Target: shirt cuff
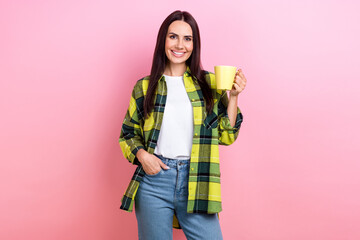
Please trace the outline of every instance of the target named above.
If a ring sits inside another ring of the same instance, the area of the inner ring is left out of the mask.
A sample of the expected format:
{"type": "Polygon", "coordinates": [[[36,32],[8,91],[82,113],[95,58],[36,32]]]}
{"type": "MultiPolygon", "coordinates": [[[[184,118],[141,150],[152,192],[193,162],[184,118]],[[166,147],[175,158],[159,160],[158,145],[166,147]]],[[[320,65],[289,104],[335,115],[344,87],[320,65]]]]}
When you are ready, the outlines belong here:
{"type": "Polygon", "coordinates": [[[141,149],[145,149],[144,150],[146,149],[142,146],[137,146],[132,152],[131,158],[134,158],[132,159],[131,160],[134,165],[141,165],[141,164],[136,156],[137,152],[141,149]]]}
{"type": "Polygon", "coordinates": [[[235,124],[234,126],[231,126],[230,120],[226,109],[224,115],[222,118],[221,125],[222,129],[228,131],[232,131],[237,132],[239,129],[243,120],[243,117],[241,112],[239,108],[237,108],[237,113],[236,117],[235,124]]]}

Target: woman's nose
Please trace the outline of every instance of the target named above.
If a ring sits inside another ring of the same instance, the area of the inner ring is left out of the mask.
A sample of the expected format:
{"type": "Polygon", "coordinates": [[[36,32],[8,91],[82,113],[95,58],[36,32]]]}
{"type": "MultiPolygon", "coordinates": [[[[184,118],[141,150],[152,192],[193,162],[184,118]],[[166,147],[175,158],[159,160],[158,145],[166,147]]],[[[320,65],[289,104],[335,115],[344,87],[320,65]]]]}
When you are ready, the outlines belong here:
{"type": "Polygon", "coordinates": [[[178,40],[176,46],[178,49],[182,49],[183,47],[183,42],[180,38],[180,40],[178,40]]]}

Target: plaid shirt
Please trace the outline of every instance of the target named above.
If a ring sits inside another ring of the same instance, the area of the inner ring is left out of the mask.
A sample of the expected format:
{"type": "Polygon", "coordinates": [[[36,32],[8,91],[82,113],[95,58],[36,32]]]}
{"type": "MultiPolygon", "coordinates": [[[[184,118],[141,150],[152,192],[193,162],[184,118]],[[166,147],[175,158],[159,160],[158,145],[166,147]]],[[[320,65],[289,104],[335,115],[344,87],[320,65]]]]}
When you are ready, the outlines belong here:
{"type": "MultiPolygon", "coordinates": [[[[190,160],[190,164],[188,186],[188,196],[187,213],[217,213],[222,210],[221,203],[220,177],[219,158],[219,144],[224,145],[230,145],[236,140],[243,118],[239,108],[237,108],[236,122],[234,127],[231,126],[227,112],[228,98],[225,90],[216,90],[215,74],[206,71],[205,78],[211,89],[214,100],[214,107],[211,114],[207,114],[205,106],[205,102],[200,87],[195,78],[191,76],[190,70],[188,67],[183,76],[185,88],[193,107],[194,127],[194,132],[190,160]]],[[[119,143],[125,158],[133,164],[138,165],[123,197],[120,209],[128,211],[132,211],[135,196],[139,186],[145,173],[140,163],[136,157],[136,153],[141,149],[145,149],[148,153],[153,154],[156,146],[160,131],[166,102],[167,90],[164,75],[159,79],[155,95],[155,104],[149,118],[145,119],[143,115],[143,103],[147,90],[149,82],[149,76],[148,76],[137,81],[132,93],[129,106],[122,126],[119,143]]],[[[174,215],[174,228],[180,228],[174,215]]]]}

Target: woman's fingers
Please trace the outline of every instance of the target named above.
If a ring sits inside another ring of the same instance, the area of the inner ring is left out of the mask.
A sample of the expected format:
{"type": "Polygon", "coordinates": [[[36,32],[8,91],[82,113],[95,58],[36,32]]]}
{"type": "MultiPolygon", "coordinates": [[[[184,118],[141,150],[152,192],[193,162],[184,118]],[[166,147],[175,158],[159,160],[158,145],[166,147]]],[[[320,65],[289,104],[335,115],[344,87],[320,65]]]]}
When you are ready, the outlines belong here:
{"type": "Polygon", "coordinates": [[[152,157],[158,165],[159,166],[161,167],[159,168],[166,169],[164,170],[170,169],[167,165],[162,162],[161,159],[160,160],[157,156],[153,155],[152,156],[152,157]]]}
{"type": "Polygon", "coordinates": [[[160,165],[162,169],[167,170],[171,168],[169,167],[161,161],[160,160],[160,165]]]}
{"type": "Polygon", "coordinates": [[[242,88],[238,85],[240,84],[234,83],[235,90],[240,93],[242,90],[242,88]]]}
{"type": "Polygon", "coordinates": [[[162,169],[166,170],[171,169],[165,164],[157,157],[155,155],[149,154],[147,159],[144,161],[142,163],[143,168],[146,173],[146,174],[151,175],[157,174],[162,169]]]}
{"type": "Polygon", "coordinates": [[[239,69],[236,76],[236,82],[242,89],[242,91],[245,87],[247,80],[241,69],[239,69]]]}
{"type": "Polygon", "coordinates": [[[145,157],[142,161],[142,165],[145,172],[150,175],[155,174],[161,170],[161,168],[159,168],[159,165],[157,161],[157,158],[151,154],[147,154],[146,159],[145,157]]]}
{"type": "Polygon", "coordinates": [[[236,95],[237,95],[243,91],[246,85],[247,80],[246,79],[241,69],[238,69],[235,75],[233,87],[231,91],[231,94],[235,96],[236,95]]]}

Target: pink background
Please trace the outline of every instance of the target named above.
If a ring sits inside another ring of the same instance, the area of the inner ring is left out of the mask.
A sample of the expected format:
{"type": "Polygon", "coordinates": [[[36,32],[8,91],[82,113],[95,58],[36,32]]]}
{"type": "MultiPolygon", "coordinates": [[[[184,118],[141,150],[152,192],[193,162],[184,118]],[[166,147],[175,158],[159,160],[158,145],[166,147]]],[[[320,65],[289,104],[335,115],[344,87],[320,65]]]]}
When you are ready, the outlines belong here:
{"type": "MultiPolygon", "coordinates": [[[[213,65],[224,64],[242,67],[249,83],[239,98],[239,105],[245,117],[238,140],[230,147],[221,147],[222,190],[224,209],[220,216],[224,239],[261,240],[345,240],[360,239],[360,163],[359,159],[360,53],[360,5],[356,0],[254,1],[160,1],[83,1],[79,0],[53,1],[1,1],[0,5],[0,91],[1,122],[0,181],[0,239],[50,239],[54,240],[79,239],[137,239],[136,215],[119,210],[120,200],[135,168],[123,158],[118,142],[118,138],[132,88],[136,81],[149,73],[158,28],[167,15],[176,9],[187,10],[197,19],[201,31],[203,64],[205,69],[213,71],[213,65]]],[[[186,239],[181,231],[175,231],[175,239],[186,239]]]]}

